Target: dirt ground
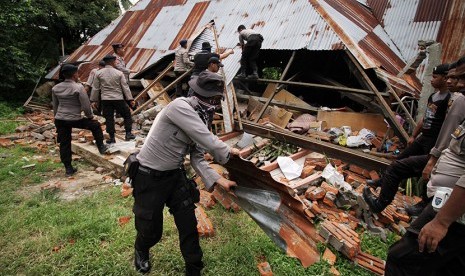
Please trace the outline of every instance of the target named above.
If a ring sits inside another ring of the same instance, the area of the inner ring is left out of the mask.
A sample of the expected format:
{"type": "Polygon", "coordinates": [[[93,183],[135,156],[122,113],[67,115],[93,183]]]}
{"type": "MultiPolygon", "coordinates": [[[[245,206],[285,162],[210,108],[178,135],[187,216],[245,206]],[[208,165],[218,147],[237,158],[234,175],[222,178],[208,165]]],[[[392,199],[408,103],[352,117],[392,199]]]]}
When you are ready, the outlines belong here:
{"type": "MultiPolygon", "coordinates": [[[[92,165],[88,164],[77,155],[73,155],[73,160],[80,160],[77,164],[78,171],[72,177],[66,177],[64,174],[64,168],[59,168],[43,176],[46,179],[41,183],[34,185],[29,185],[20,190],[19,189],[19,194],[26,197],[39,193],[44,190],[48,190],[56,192],[59,199],[67,201],[74,200],[81,197],[90,195],[95,192],[113,186],[122,184],[119,180],[113,176],[111,172],[102,168],[97,168],[92,165]]],[[[52,155],[44,157],[47,158],[56,158],[52,155]]]]}

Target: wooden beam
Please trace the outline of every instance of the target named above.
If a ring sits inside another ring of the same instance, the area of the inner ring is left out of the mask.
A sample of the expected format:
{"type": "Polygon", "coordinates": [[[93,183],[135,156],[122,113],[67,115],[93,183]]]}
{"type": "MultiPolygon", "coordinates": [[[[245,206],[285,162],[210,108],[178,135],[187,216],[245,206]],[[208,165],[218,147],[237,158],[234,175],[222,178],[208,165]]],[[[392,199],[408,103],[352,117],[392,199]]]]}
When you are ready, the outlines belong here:
{"type": "MultiPolygon", "coordinates": [[[[277,86],[275,90],[268,100],[264,105],[262,109],[257,117],[254,122],[258,122],[261,117],[262,117],[273,98],[280,89],[280,86],[277,86]]],[[[292,55],[283,72],[280,78],[280,81],[283,81],[294,59],[296,55],[296,51],[293,51],[292,55]]]]}
{"type": "Polygon", "coordinates": [[[192,71],[192,69],[190,69],[184,73],[171,83],[162,90],[157,93],[159,94],[154,95],[154,97],[148,100],[143,104],[131,113],[133,114],[131,115],[135,115],[137,114],[143,110],[147,108],[147,106],[154,102],[154,101],[164,93],[172,88],[180,81],[192,71]]]}
{"type": "MultiPolygon", "coordinates": [[[[338,86],[328,85],[314,83],[298,82],[278,80],[264,79],[251,79],[235,78],[235,80],[253,82],[276,83],[289,85],[293,86],[297,86],[315,88],[326,90],[333,90],[341,92],[354,93],[358,94],[375,95],[372,91],[361,89],[338,86]]],[[[381,93],[382,96],[390,96],[386,93],[381,93]]]]}
{"type": "Polygon", "coordinates": [[[359,150],[344,147],[312,138],[307,136],[294,133],[290,131],[281,129],[268,127],[247,121],[243,122],[244,131],[251,134],[260,136],[264,138],[276,139],[283,142],[291,143],[300,147],[318,152],[332,157],[337,158],[349,163],[357,165],[370,170],[383,170],[387,168],[391,162],[391,161],[364,153],[359,150]]]}
{"type": "Polygon", "coordinates": [[[384,115],[388,120],[391,126],[394,130],[400,139],[405,143],[409,140],[409,136],[402,126],[400,125],[390,107],[364,70],[355,58],[350,52],[346,50],[346,54],[345,58],[347,63],[355,66],[357,69],[352,71],[359,80],[361,84],[367,86],[376,96],[381,106],[381,109],[384,115]]]}
{"type": "MultiPolygon", "coordinates": [[[[287,103],[277,100],[272,100],[271,103],[272,105],[287,109],[303,112],[307,113],[311,112],[314,113],[318,112],[318,108],[314,107],[310,106],[312,105],[304,106],[295,104],[287,103]]],[[[260,102],[264,103],[269,99],[267,98],[259,97],[246,95],[238,94],[237,93],[237,98],[244,101],[248,100],[252,98],[260,102]]]]}
{"type": "Polygon", "coordinates": [[[388,82],[386,82],[388,89],[391,94],[396,100],[405,113],[409,122],[411,126],[411,130],[415,128],[417,124],[410,113],[396,93],[392,87],[388,82]]]}
{"type": "Polygon", "coordinates": [[[146,95],[150,89],[164,77],[174,66],[174,62],[172,62],[153,80],[146,88],[145,86],[144,90],[137,95],[134,100],[135,101],[139,100],[142,96],[146,95]]]}

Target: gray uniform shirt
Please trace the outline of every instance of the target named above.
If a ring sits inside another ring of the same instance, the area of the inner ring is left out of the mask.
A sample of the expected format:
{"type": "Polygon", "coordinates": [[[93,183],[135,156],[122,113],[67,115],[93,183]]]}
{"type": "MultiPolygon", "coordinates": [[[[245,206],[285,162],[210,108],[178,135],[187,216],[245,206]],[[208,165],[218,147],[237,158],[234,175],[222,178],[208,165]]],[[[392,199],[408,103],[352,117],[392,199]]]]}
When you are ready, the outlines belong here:
{"type": "Polygon", "coordinates": [[[460,93],[454,93],[451,97],[452,104],[447,114],[441,129],[434,147],[431,149],[430,154],[438,158],[443,150],[447,148],[449,144],[451,139],[450,135],[465,117],[465,97],[460,93]]]}
{"type": "Polygon", "coordinates": [[[82,119],[81,111],[84,111],[86,117],[91,118],[93,117],[92,109],[91,108],[89,99],[82,85],[72,80],[69,79],[54,86],[52,89],[53,111],[54,111],[55,119],[71,121],[76,121],[82,119]]]}
{"type": "Polygon", "coordinates": [[[255,34],[259,34],[259,33],[251,29],[243,29],[239,34],[239,41],[241,45],[244,45],[244,40],[247,41],[248,41],[249,36],[255,34]]]}
{"type": "Polygon", "coordinates": [[[186,155],[190,152],[190,158],[191,164],[196,172],[201,176],[206,186],[207,190],[211,190],[214,184],[220,177],[216,171],[210,167],[204,157],[204,149],[211,154],[218,163],[223,164],[229,160],[230,150],[229,146],[213,135],[202,121],[193,107],[197,105],[197,100],[193,97],[187,98],[181,97],[176,99],[164,108],[157,116],[151,128],[143,146],[137,157],[141,165],[150,168],[161,171],[171,170],[182,167],[186,155]]]}
{"type": "Polygon", "coordinates": [[[429,197],[433,196],[438,186],[439,187],[448,187],[452,188],[463,177],[465,170],[465,122],[463,122],[452,132],[449,147],[443,151],[435,166],[432,171],[431,178],[427,185],[427,194],[429,197]]]}
{"type": "Polygon", "coordinates": [[[187,49],[186,49],[182,47],[178,47],[178,48],[175,53],[175,64],[174,71],[183,72],[187,71],[189,69],[194,66],[194,63],[189,60],[188,52],[187,49]]]}
{"type": "Polygon", "coordinates": [[[129,81],[129,76],[131,72],[126,66],[126,64],[123,58],[124,57],[118,56],[120,55],[115,54],[116,59],[115,64],[115,68],[120,71],[123,72],[124,76],[125,76],[127,81],[129,81]]]}
{"type": "Polygon", "coordinates": [[[99,95],[101,95],[101,100],[133,100],[133,98],[125,77],[122,72],[116,69],[109,65],[106,65],[105,68],[98,70],[95,75],[92,87],[92,91],[90,99],[92,101],[99,101],[99,95]]]}

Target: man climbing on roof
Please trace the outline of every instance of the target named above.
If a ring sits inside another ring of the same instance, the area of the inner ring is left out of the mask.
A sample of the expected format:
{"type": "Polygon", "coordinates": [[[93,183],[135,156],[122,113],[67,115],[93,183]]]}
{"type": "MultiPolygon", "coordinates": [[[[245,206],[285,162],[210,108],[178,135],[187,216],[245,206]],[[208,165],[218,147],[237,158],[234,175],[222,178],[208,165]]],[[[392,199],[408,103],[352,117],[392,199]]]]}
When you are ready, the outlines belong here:
{"type": "MultiPolygon", "coordinates": [[[[182,75],[187,71],[194,66],[193,62],[189,60],[187,45],[188,41],[186,39],[182,39],[180,42],[180,46],[176,49],[175,54],[175,61],[174,72],[176,76],[176,77],[180,77],[182,75]]],[[[184,83],[187,87],[187,82],[189,79],[189,77],[185,77],[183,80],[179,81],[176,85],[176,91],[175,93],[176,97],[186,96],[186,92],[182,88],[184,83]]]]}
{"type": "Polygon", "coordinates": [[[216,57],[220,60],[225,58],[234,53],[233,49],[226,50],[225,52],[221,54],[213,53],[211,51],[212,47],[209,42],[206,41],[202,43],[202,50],[195,55],[194,58],[194,66],[192,74],[192,78],[197,76],[203,71],[207,69],[208,65],[208,61],[209,61],[211,57],[216,57]]]}
{"type": "Polygon", "coordinates": [[[239,33],[239,42],[242,48],[241,71],[238,77],[245,78],[247,73],[247,69],[252,69],[252,74],[247,77],[253,79],[258,79],[258,67],[256,61],[264,39],[262,35],[255,31],[251,29],[247,29],[244,25],[240,25],[237,29],[239,33]],[[243,42],[246,41],[247,43],[243,42]]]}
{"type": "Polygon", "coordinates": [[[115,68],[123,73],[129,85],[129,77],[130,73],[134,73],[134,71],[131,71],[128,67],[127,69],[126,64],[124,60],[125,46],[121,43],[116,43],[112,45],[116,59],[115,64],[115,68]]]}

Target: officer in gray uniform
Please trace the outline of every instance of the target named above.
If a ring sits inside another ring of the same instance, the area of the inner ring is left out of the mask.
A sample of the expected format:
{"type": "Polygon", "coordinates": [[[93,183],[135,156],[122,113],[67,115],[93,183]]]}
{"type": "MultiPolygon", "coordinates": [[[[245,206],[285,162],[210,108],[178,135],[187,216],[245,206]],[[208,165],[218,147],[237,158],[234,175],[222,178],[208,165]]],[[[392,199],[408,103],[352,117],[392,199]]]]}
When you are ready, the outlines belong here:
{"type": "Polygon", "coordinates": [[[99,151],[102,155],[107,149],[103,142],[103,134],[99,122],[93,119],[93,115],[88,96],[82,84],[77,83],[78,77],[78,67],[70,64],[66,64],[61,69],[61,73],[65,80],[52,88],[53,109],[54,113],[55,123],[57,130],[57,139],[60,144],[60,158],[65,167],[67,176],[71,176],[77,171],[71,164],[72,159],[71,144],[71,136],[72,128],[78,128],[91,130],[96,142],[99,151]],[[85,119],[81,115],[81,111],[84,111],[85,119]]]}
{"type": "Polygon", "coordinates": [[[115,143],[115,126],[114,115],[115,109],[124,119],[124,127],[126,132],[125,139],[128,141],[135,138],[134,134],[132,134],[132,122],[131,113],[126,102],[127,100],[131,106],[135,106],[135,103],[125,77],[122,72],[114,68],[116,57],[112,55],[106,55],[103,59],[106,64],[104,68],[96,72],[93,83],[92,91],[90,99],[96,109],[96,103],[101,98],[102,109],[102,113],[106,120],[106,131],[110,137],[107,143],[115,143]]]}
{"type": "MultiPolygon", "coordinates": [[[[465,214],[465,119],[452,133],[449,147],[442,152],[432,172],[431,178],[428,184],[428,192],[431,197],[438,187],[448,187],[454,189],[443,207],[437,213],[433,208],[430,203],[412,224],[403,238],[391,246],[389,250],[384,275],[462,275],[465,270],[465,225],[455,221],[465,214]]],[[[461,68],[457,66],[456,74],[459,78],[458,87],[465,88],[465,65],[461,68]]]]}
{"type": "Polygon", "coordinates": [[[189,153],[192,167],[202,178],[207,190],[211,191],[216,183],[227,191],[237,184],[220,176],[216,171],[209,167],[204,158],[205,151],[210,153],[218,163],[223,164],[229,160],[230,154],[239,155],[239,150],[230,147],[209,131],[209,125],[216,109],[220,106],[224,88],[224,82],[220,76],[205,70],[197,77],[188,82],[195,94],[188,98],[182,97],[175,99],[158,114],[151,128],[144,144],[137,158],[140,164],[138,171],[133,180],[133,195],[135,200],[133,209],[137,234],[135,242],[135,266],[137,271],[145,273],[150,272],[149,249],[159,242],[162,235],[163,225],[163,210],[166,205],[173,216],[179,235],[180,246],[186,267],[186,275],[199,275],[203,267],[202,256],[197,228],[197,223],[194,211],[195,207],[194,203],[198,201],[198,189],[187,179],[183,166],[185,156],[189,153]]]}
{"type": "Polygon", "coordinates": [[[129,77],[131,72],[132,74],[132,71],[126,67],[126,63],[124,60],[125,46],[121,43],[116,43],[112,45],[115,55],[116,59],[114,67],[122,72],[123,72],[127,82],[129,83],[129,77]]]}

